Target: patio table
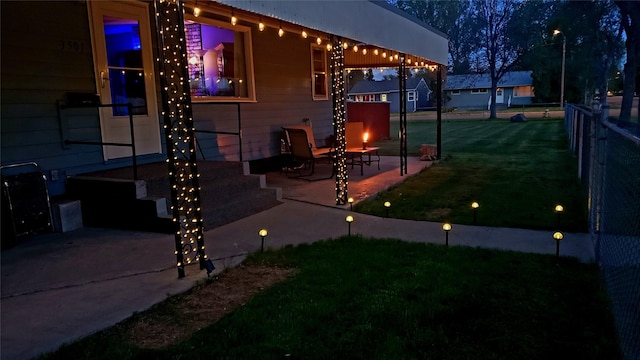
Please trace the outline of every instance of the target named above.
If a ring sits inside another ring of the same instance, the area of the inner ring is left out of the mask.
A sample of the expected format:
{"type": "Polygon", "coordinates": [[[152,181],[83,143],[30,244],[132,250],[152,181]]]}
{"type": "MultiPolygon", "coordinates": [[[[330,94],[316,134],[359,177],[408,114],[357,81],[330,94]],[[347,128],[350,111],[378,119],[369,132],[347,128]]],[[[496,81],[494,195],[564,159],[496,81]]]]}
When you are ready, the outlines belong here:
{"type": "Polygon", "coordinates": [[[377,162],[378,170],[380,170],[380,157],[378,153],[379,147],[368,147],[364,148],[346,148],[347,161],[347,165],[351,165],[353,170],[355,165],[360,165],[361,175],[363,175],[363,166],[365,165],[370,166],[373,162],[377,162]],[[371,158],[373,154],[376,158],[371,158]]]}

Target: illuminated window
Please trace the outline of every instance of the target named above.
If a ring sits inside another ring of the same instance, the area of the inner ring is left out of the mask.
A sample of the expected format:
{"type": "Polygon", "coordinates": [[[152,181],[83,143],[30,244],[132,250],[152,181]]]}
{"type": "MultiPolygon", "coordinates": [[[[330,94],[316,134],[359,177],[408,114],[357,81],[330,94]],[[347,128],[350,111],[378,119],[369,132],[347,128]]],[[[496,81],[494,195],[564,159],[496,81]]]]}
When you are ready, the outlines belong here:
{"type": "Polygon", "coordinates": [[[193,102],[204,101],[255,100],[253,77],[253,64],[251,54],[251,35],[250,28],[238,25],[234,26],[226,23],[199,17],[196,22],[195,18],[190,18],[185,21],[185,27],[189,72],[189,80],[192,98],[193,102]]]}
{"type": "Polygon", "coordinates": [[[530,86],[515,86],[513,92],[514,90],[514,97],[533,97],[533,88],[530,86]]]}
{"type": "Polygon", "coordinates": [[[328,100],[327,81],[327,67],[326,48],[312,44],[311,49],[311,59],[312,81],[312,90],[313,100],[328,100]]]}

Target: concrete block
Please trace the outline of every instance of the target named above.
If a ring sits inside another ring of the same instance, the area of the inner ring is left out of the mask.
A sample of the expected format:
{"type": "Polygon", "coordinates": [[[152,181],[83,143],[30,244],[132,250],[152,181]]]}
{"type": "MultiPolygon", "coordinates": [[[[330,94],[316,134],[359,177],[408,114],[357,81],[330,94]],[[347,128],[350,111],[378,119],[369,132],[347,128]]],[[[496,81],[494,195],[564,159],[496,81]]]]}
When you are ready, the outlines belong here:
{"type": "Polygon", "coordinates": [[[51,204],[54,229],[57,232],[66,232],[79,229],[83,227],[83,221],[81,207],[81,202],[78,200],[72,200],[51,204]]]}

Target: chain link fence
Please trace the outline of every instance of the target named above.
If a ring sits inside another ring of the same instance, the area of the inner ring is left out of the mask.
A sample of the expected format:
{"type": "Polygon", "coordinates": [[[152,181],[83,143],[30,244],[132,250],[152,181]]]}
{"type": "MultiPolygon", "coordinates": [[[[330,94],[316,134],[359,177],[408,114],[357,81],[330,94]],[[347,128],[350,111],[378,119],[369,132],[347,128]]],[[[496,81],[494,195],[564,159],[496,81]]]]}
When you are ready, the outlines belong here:
{"type": "Polygon", "coordinates": [[[610,121],[608,106],[588,108],[581,106],[568,104],[565,113],[565,126],[568,134],[570,147],[578,161],[578,175],[586,186],[588,194],[589,228],[594,244],[597,262],[600,268],[604,283],[611,301],[621,349],[627,359],[640,359],[640,136],[626,126],[621,126],[610,121]]]}

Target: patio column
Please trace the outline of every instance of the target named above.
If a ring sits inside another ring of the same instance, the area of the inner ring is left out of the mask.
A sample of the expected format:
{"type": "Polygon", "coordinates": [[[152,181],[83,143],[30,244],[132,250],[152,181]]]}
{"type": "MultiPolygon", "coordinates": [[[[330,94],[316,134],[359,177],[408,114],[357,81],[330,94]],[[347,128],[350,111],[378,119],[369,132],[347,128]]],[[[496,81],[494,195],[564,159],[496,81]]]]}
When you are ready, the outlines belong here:
{"type": "Polygon", "coordinates": [[[437,139],[436,146],[436,155],[437,159],[441,159],[442,153],[441,145],[442,143],[441,133],[442,121],[442,69],[441,65],[438,65],[437,68],[436,92],[437,102],[437,125],[436,129],[437,134],[436,135],[437,139]]]}
{"type": "Polygon", "coordinates": [[[332,46],[330,63],[332,91],[333,109],[333,123],[336,151],[334,159],[334,166],[336,170],[336,183],[335,187],[336,193],[336,205],[343,205],[347,203],[347,196],[348,174],[346,162],[345,121],[345,100],[344,63],[344,56],[341,37],[331,35],[331,42],[332,46]]]}
{"type": "Polygon", "coordinates": [[[402,52],[399,56],[399,122],[400,144],[400,177],[407,173],[407,132],[406,128],[407,126],[406,93],[406,55],[402,52]]]}
{"type": "Polygon", "coordinates": [[[203,225],[200,203],[200,189],[196,155],[194,131],[189,83],[187,79],[188,69],[182,0],[154,0],[159,50],[159,78],[161,85],[163,116],[168,167],[171,190],[171,205],[173,218],[175,241],[175,251],[179,279],[185,276],[185,265],[198,261],[201,269],[206,268],[207,262],[204,250],[203,225]]]}

